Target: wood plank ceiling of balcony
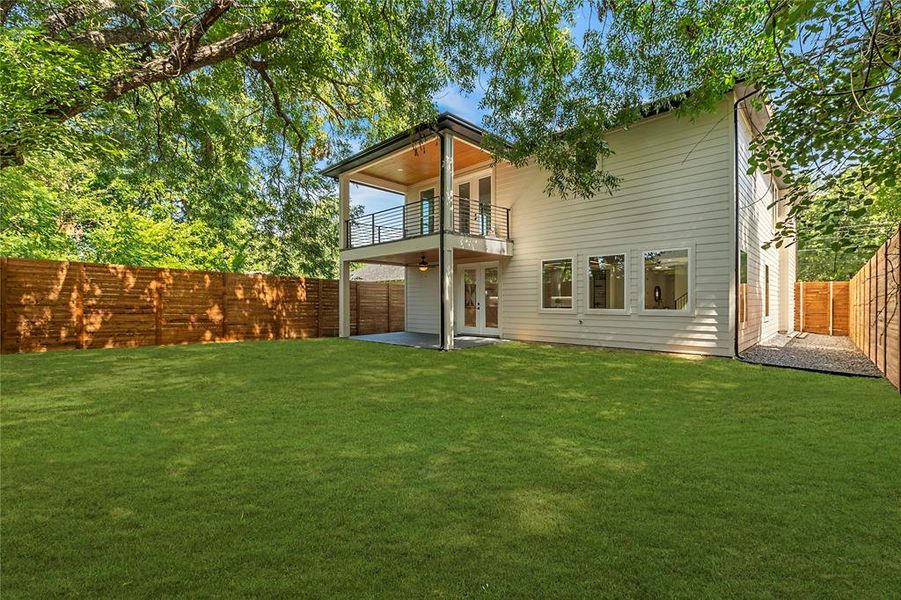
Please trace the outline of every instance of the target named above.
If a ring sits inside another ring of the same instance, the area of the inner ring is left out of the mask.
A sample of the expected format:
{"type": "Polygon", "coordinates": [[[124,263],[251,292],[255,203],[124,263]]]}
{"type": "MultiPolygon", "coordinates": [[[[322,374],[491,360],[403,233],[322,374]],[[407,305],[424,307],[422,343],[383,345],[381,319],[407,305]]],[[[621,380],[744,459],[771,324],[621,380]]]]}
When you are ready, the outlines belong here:
{"type": "MultiPolygon", "coordinates": [[[[410,148],[400,153],[378,161],[359,171],[359,173],[401,185],[407,186],[430,179],[438,177],[440,168],[440,151],[438,138],[434,137],[425,141],[416,143],[410,148]]],[[[483,150],[456,138],[454,144],[454,165],[457,172],[491,160],[491,155],[483,150]]]]}

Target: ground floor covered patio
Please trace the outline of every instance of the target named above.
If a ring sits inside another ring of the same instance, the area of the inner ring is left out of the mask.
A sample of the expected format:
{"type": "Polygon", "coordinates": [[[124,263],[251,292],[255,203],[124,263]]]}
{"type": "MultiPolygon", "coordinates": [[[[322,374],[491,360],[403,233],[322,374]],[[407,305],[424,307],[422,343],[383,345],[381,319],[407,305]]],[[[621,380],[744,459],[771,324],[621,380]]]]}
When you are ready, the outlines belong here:
{"type": "MultiPolygon", "coordinates": [[[[349,339],[364,341],[406,346],[419,348],[441,350],[441,342],[439,334],[433,334],[403,331],[396,332],[353,336],[349,339]]],[[[485,346],[494,344],[504,341],[495,337],[488,337],[464,335],[454,337],[454,349],[461,349],[485,346]]]]}

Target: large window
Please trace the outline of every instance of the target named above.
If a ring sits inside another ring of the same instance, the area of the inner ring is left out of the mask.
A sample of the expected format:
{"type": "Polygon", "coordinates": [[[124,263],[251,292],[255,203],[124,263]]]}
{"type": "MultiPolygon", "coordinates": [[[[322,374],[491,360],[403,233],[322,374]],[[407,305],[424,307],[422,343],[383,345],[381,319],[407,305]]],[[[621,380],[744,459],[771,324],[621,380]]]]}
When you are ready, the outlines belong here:
{"type": "Polygon", "coordinates": [[[624,310],[626,294],[626,258],[624,254],[615,254],[611,255],[588,256],[588,310],[624,310]]]}
{"type": "Polygon", "coordinates": [[[644,271],[644,310],[656,310],[687,311],[689,306],[689,252],[686,248],[673,250],[649,251],[643,253],[644,271]]]}
{"type": "Polygon", "coordinates": [[[564,259],[542,260],[541,265],[542,292],[541,305],[542,309],[573,309],[573,262],[571,258],[564,259]]]}

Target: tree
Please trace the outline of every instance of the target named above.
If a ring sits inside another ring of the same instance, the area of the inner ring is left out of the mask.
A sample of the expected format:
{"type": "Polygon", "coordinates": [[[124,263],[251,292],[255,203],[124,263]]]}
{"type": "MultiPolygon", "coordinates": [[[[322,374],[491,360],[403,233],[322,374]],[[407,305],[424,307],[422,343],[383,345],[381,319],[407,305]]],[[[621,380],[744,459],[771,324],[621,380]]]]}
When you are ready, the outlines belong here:
{"type": "Polygon", "coordinates": [[[798,249],[799,255],[798,278],[807,281],[832,280],[848,280],[872,257],[882,244],[898,230],[901,213],[901,191],[896,187],[879,186],[868,190],[863,189],[860,176],[854,168],[849,168],[839,177],[837,185],[814,195],[809,204],[799,216],[798,235],[798,249]]]}
{"type": "MultiPolygon", "coordinates": [[[[410,120],[424,119],[433,113],[429,90],[437,89],[445,79],[422,40],[430,21],[428,9],[383,11],[380,3],[339,2],[327,6],[315,1],[275,1],[244,5],[229,1],[183,2],[4,2],[0,70],[0,167],[0,185],[41,202],[44,216],[52,205],[58,209],[48,221],[23,220],[15,214],[20,206],[4,203],[3,222],[23,240],[43,237],[32,228],[56,225],[50,239],[93,229],[128,212],[147,218],[167,218],[177,225],[202,225],[206,236],[225,246],[220,261],[227,267],[332,276],[337,242],[337,211],[333,188],[316,175],[314,164],[347,148],[347,136],[384,135],[410,120]],[[52,202],[76,175],[108,212],[108,220],[86,219],[74,229],[64,204],[52,202]],[[86,179],[80,165],[93,166],[86,179]]],[[[70,243],[85,258],[105,257],[96,248],[70,243]]],[[[133,257],[148,261],[152,248],[133,257]]],[[[183,262],[173,254],[167,264],[183,262]]]]}
{"type": "MultiPolygon", "coordinates": [[[[754,77],[765,89],[764,98],[779,107],[766,129],[756,140],[756,159],[752,165],[785,177],[791,186],[788,199],[792,207],[776,244],[798,233],[810,241],[812,230],[825,238],[821,244],[839,253],[848,250],[852,255],[859,240],[855,235],[835,235],[839,226],[848,229],[856,222],[867,222],[868,215],[880,220],[876,199],[894,194],[901,174],[901,145],[897,144],[901,126],[901,7],[894,0],[834,0],[819,2],[791,0],[769,1],[765,30],[766,40],[775,52],[775,61],[755,66],[754,77]],[[806,231],[794,227],[800,221],[806,231]]],[[[891,215],[896,223],[901,217],[900,210],[891,215]]]]}
{"type": "MultiPolygon", "coordinates": [[[[899,165],[899,69],[901,22],[895,0],[619,0],[373,1],[261,0],[251,5],[224,0],[150,0],[34,3],[13,1],[3,2],[0,73],[0,112],[7,120],[0,130],[0,157],[6,166],[52,154],[98,158],[103,176],[153,188],[152,180],[175,192],[170,218],[200,220],[225,240],[245,238],[236,226],[249,220],[253,241],[225,243],[233,260],[245,260],[248,249],[278,268],[300,268],[288,248],[310,232],[300,225],[334,214],[332,190],[313,172],[320,161],[348,152],[348,142],[380,138],[433,116],[433,93],[451,83],[466,91],[482,84],[487,127],[498,134],[489,140],[495,156],[520,164],[532,159],[550,172],[548,191],[563,196],[601,197],[618,186],[617,174],[604,169],[605,132],[664,106],[687,118],[714,107],[739,79],[761,90],[755,101],[777,107],[768,128],[757,137],[753,167],[779,174],[792,183],[790,216],[774,243],[784,244],[815,197],[828,204],[841,195],[826,193],[847,184],[846,167],[854,165],[862,193],[896,186],[899,165]],[[118,161],[107,160],[109,144],[123,153],[118,161]]],[[[315,264],[326,263],[324,245],[314,251],[315,264]]],[[[134,200],[145,215],[148,202],[134,200]]]]}

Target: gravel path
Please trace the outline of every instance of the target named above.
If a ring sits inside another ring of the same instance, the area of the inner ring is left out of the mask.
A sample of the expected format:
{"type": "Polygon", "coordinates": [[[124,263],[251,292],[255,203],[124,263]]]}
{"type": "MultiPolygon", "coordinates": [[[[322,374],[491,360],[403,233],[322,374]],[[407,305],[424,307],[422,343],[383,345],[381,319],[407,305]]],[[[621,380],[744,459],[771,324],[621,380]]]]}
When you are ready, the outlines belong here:
{"type": "Polygon", "coordinates": [[[767,365],[820,370],[840,373],[881,377],[881,373],[851,341],[848,337],[808,334],[803,338],[778,334],[741,354],[741,358],[747,361],[767,365]]]}

